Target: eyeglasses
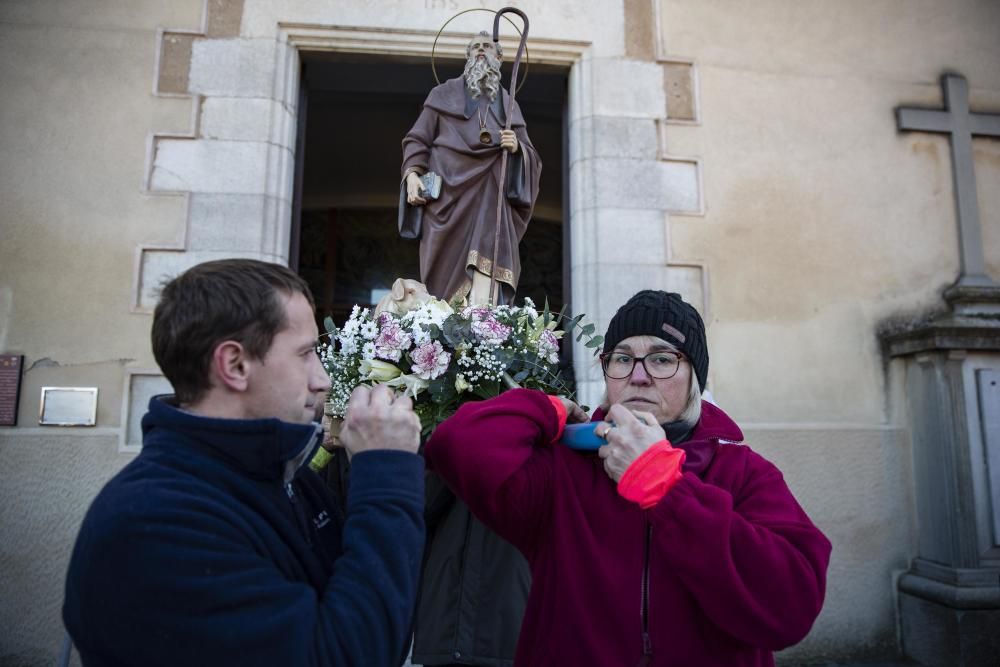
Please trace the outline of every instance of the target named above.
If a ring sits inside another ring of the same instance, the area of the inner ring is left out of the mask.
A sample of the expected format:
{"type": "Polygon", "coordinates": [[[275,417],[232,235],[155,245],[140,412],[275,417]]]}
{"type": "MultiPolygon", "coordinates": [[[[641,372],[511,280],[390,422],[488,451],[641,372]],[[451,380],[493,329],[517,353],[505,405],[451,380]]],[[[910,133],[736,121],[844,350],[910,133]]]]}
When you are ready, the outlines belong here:
{"type": "Polygon", "coordinates": [[[659,351],[640,357],[635,357],[623,352],[615,352],[605,353],[600,356],[604,375],[612,379],[624,379],[630,377],[634,370],[636,363],[641,362],[646,373],[651,377],[657,379],[669,379],[677,373],[681,360],[686,358],[682,353],[668,351],[659,351]]]}

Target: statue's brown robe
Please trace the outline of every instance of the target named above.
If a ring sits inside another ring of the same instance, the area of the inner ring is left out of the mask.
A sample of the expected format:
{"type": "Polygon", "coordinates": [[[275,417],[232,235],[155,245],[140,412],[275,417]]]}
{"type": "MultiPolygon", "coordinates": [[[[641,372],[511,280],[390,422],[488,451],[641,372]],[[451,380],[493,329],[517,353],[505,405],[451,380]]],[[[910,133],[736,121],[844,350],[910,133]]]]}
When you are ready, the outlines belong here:
{"type": "MultiPolygon", "coordinates": [[[[405,207],[404,215],[419,214],[405,203],[405,176],[410,171],[434,171],[442,177],[441,197],[423,206],[420,251],[421,278],[431,294],[446,300],[465,297],[471,289],[473,271],[477,270],[489,277],[492,268],[497,220],[497,201],[501,164],[500,131],[503,127],[509,96],[506,91],[487,107],[466,94],[463,78],[454,78],[432,89],[425,101],[421,115],[402,141],[403,152],[401,206],[405,207]],[[484,118],[492,139],[490,144],[480,143],[480,117],[484,118]]],[[[541,161],[527,134],[522,114],[515,101],[511,126],[519,140],[518,152],[508,156],[506,202],[502,208],[497,263],[494,274],[501,287],[499,303],[511,303],[521,270],[518,245],[526,230],[538,192],[541,168],[541,161]]]]}

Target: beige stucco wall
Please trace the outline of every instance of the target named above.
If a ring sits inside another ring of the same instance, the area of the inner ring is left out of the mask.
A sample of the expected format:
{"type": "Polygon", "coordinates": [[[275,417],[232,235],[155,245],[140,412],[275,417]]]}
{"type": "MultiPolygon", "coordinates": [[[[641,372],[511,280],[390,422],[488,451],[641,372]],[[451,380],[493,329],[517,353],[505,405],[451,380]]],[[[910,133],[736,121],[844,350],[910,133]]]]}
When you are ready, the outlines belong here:
{"type": "Polygon", "coordinates": [[[2,473],[2,501],[0,505],[0,624],[4,629],[0,636],[0,665],[32,666],[54,665],[64,638],[61,613],[66,570],[79,525],[94,495],[131,457],[119,453],[117,433],[81,435],[70,440],[55,433],[0,434],[0,469],[2,473]]]}
{"type": "Polygon", "coordinates": [[[201,0],[165,3],[88,0],[85,12],[74,2],[27,0],[0,3],[0,88],[4,93],[0,112],[0,194],[3,241],[0,245],[0,349],[26,355],[19,424],[36,424],[41,382],[100,385],[98,424],[117,426],[121,410],[122,365],[152,362],[148,342],[149,316],[129,312],[136,247],[141,242],[169,243],[179,236],[184,221],[182,197],[149,196],[143,189],[148,134],[153,130],[184,132],[191,128],[191,102],[152,95],[157,27],[168,26],[198,28],[201,18],[201,0]],[[85,366],[85,374],[71,369],[85,366]]]}
{"type": "MultiPolygon", "coordinates": [[[[953,68],[969,79],[973,110],[1000,110],[1000,5],[984,0],[949,3],[948,12],[930,10],[936,4],[908,2],[848,3],[764,1],[742,7],[737,16],[728,2],[665,0],[662,15],[665,49],[695,59],[701,84],[702,125],[669,127],[671,150],[703,157],[707,212],[703,219],[673,217],[674,254],[704,258],[712,269],[712,292],[715,395],[739,416],[757,421],[806,420],[880,422],[885,416],[883,376],[873,333],[879,320],[943,303],[938,293],[958,275],[958,246],[947,139],[923,133],[896,134],[893,110],[897,105],[941,107],[940,73],[953,68]],[[747,377],[768,378],[748,392],[747,377]]],[[[1000,140],[976,140],[975,144],[985,253],[993,279],[1000,279],[1000,140]]]]}
{"type": "Polygon", "coordinates": [[[0,4],[0,300],[0,352],[26,355],[18,428],[0,427],[0,638],[0,665],[54,665],[62,637],[60,611],[66,564],[83,513],[102,484],[131,457],[118,452],[123,368],[153,365],[148,343],[149,316],[129,312],[137,242],[173,242],[185,220],[183,199],[149,195],[142,192],[148,135],[152,128],[177,132],[189,130],[191,102],[152,95],[157,27],[199,28],[202,1],[89,0],[85,3],[50,0],[8,0],[0,4]],[[38,428],[40,386],[98,386],[98,427],[89,429],[38,428]]]}
{"type": "MultiPolygon", "coordinates": [[[[898,105],[942,107],[939,77],[948,68],[968,77],[972,110],[1000,112],[1000,5],[986,0],[939,3],[896,0],[873,3],[769,0],[738,5],[720,0],[660,0],[661,48],[665,54],[693,59],[700,84],[700,125],[667,125],[670,151],[703,159],[705,217],[671,216],[672,256],[705,261],[710,273],[710,385],[716,399],[745,426],[750,444],[780,465],[797,497],[834,543],[826,606],[809,639],[782,655],[783,660],[885,658],[895,647],[894,574],[915,555],[909,444],[898,367],[884,365],[875,330],[885,318],[909,317],[944,304],[939,294],[958,274],[958,245],[948,142],[943,136],[896,133],[893,109],[898,105]]],[[[1000,277],[1000,140],[974,140],[984,250],[992,277],[1000,277]]]]}

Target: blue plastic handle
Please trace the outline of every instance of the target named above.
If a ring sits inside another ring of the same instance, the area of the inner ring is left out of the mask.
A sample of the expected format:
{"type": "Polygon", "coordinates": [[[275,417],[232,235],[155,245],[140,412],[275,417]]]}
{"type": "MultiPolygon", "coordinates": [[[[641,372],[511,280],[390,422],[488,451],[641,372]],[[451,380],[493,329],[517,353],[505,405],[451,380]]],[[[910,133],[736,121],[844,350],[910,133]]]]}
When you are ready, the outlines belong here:
{"type": "Polygon", "coordinates": [[[579,424],[568,424],[565,426],[559,442],[572,449],[581,450],[596,450],[600,447],[606,444],[606,440],[596,435],[595,430],[598,425],[605,424],[602,420],[579,424]]]}

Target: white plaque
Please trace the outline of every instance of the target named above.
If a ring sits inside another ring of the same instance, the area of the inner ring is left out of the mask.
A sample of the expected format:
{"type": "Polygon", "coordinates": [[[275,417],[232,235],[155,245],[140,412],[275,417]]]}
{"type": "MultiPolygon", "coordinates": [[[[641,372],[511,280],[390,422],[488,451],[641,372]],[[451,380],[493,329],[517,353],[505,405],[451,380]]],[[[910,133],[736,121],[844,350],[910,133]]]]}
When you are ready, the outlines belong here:
{"type": "Polygon", "coordinates": [[[39,425],[66,426],[94,426],[96,422],[98,387],[41,387],[41,403],[39,425]]]}

